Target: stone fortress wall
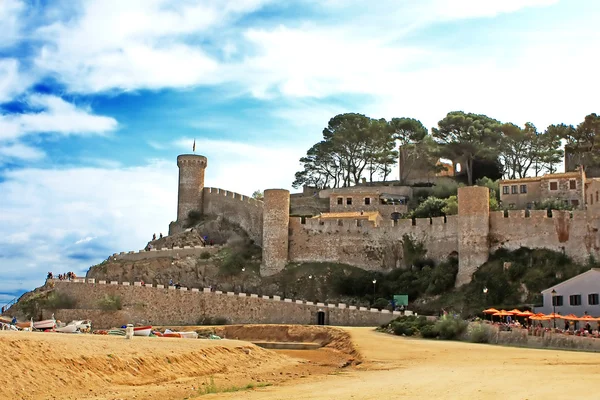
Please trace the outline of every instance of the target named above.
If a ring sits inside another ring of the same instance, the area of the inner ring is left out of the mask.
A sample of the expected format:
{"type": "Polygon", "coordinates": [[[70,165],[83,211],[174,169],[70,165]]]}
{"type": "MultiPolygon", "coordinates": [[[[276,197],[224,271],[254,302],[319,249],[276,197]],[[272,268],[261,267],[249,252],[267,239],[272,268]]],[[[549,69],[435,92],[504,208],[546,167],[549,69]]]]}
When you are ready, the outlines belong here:
{"type": "MultiPolygon", "coordinates": [[[[484,187],[459,187],[458,195],[459,215],[443,218],[438,218],[394,221],[385,218],[378,228],[366,221],[343,219],[326,221],[318,219],[289,217],[289,191],[281,189],[265,190],[266,203],[220,189],[202,188],[202,195],[196,200],[197,210],[207,214],[216,214],[238,224],[248,231],[252,239],[263,248],[263,263],[260,270],[263,275],[272,275],[282,270],[287,262],[299,262],[324,261],[345,263],[371,270],[386,271],[402,265],[402,241],[405,234],[423,243],[428,251],[427,256],[437,261],[458,253],[459,269],[456,282],[457,286],[470,282],[472,275],[488,258],[490,252],[501,248],[516,249],[520,247],[545,248],[561,251],[579,261],[584,261],[591,255],[598,257],[600,253],[599,220],[597,212],[591,209],[569,213],[554,212],[553,217],[548,217],[545,211],[512,211],[507,214],[489,211],[489,190],[484,187]]],[[[186,158],[200,157],[199,162],[178,163],[180,170],[179,201],[187,207],[190,201],[189,194],[195,192],[199,181],[203,182],[204,170],[200,171],[203,179],[190,179],[187,173],[182,174],[181,169],[190,167],[198,174],[198,166],[206,165],[205,157],[187,154],[186,158]]],[[[173,224],[181,226],[183,221],[179,220],[173,224]]]]}
{"type": "Polygon", "coordinates": [[[198,321],[207,318],[225,318],[229,324],[317,324],[320,312],[325,324],[343,326],[375,326],[387,323],[402,313],[337,304],[329,304],[308,302],[300,300],[282,299],[278,296],[259,296],[255,294],[212,291],[208,288],[200,289],[181,288],[146,285],[141,287],[141,282],[108,282],[91,279],[77,278],[73,281],[51,281],[56,291],[76,299],[77,309],[62,309],[55,312],[56,319],[64,321],[91,319],[95,328],[109,328],[131,323],[158,325],[197,325],[198,321]],[[107,296],[119,296],[123,309],[114,311],[102,311],[97,303],[107,296]]]}
{"type": "Polygon", "coordinates": [[[216,245],[212,246],[190,246],[167,248],[144,250],[115,253],[108,258],[117,261],[138,261],[142,260],[166,257],[173,258],[181,258],[191,256],[199,257],[202,253],[207,253],[211,255],[216,254],[221,248],[221,246],[216,245]]]}
{"type": "Polygon", "coordinates": [[[229,191],[216,188],[203,188],[203,213],[208,214],[221,215],[229,221],[238,224],[247,232],[249,236],[257,245],[262,246],[263,238],[263,212],[264,206],[263,201],[257,200],[253,198],[229,191]]]}

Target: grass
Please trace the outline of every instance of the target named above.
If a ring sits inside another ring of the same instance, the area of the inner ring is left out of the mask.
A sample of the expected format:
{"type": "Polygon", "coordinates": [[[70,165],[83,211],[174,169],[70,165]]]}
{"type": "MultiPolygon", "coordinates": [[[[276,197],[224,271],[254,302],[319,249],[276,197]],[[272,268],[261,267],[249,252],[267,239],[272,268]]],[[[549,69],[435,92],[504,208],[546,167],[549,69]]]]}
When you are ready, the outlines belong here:
{"type": "Polygon", "coordinates": [[[199,395],[203,395],[221,393],[229,393],[248,390],[252,390],[258,388],[267,387],[273,385],[270,383],[249,383],[243,386],[218,387],[215,383],[212,376],[209,381],[203,387],[199,389],[199,395]]]}

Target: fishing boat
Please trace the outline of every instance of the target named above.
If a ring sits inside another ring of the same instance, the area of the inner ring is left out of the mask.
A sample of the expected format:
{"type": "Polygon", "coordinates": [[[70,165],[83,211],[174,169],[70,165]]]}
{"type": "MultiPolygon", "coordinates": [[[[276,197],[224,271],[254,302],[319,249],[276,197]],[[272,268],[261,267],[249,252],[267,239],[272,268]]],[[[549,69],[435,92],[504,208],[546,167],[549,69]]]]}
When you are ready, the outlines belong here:
{"type": "Polygon", "coordinates": [[[149,336],[152,330],[152,326],[142,326],[138,327],[134,327],[134,336],[149,336]]]}
{"type": "Polygon", "coordinates": [[[77,325],[71,324],[60,327],[55,328],[56,332],[65,333],[74,333],[76,332],[78,328],[77,325]]]}
{"type": "Polygon", "coordinates": [[[170,332],[169,333],[165,333],[161,336],[163,337],[170,338],[180,338],[182,337],[180,333],[178,332],[170,332]]]}
{"type": "Polygon", "coordinates": [[[53,329],[56,327],[56,321],[54,317],[54,314],[52,314],[52,319],[45,320],[34,322],[33,323],[33,328],[40,330],[53,329]]]}
{"type": "Polygon", "coordinates": [[[198,337],[198,333],[193,331],[189,332],[178,332],[181,336],[183,338],[197,339],[198,337]]]}

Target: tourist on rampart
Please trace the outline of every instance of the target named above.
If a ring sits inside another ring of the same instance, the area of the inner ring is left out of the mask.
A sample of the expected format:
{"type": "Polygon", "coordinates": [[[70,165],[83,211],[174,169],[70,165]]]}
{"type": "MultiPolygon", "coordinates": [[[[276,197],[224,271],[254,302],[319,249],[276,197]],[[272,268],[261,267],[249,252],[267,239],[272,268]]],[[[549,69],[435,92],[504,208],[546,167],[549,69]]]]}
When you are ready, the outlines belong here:
{"type": "Polygon", "coordinates": [[[161,232],[159,235],[160,240],[161,239],[163,238],[163,234],[161,232]]]}
{"type": "Polygon", "coordinates": [[[154,232],[152,239],[152,241],[155,241],[156,239],[156,235],[154,232]]]}
{"type": "Polygon", "coordinates": [[[173,286],[173,281],[174,280],[170,279],[169,284],[169,286],[173,286]]]}

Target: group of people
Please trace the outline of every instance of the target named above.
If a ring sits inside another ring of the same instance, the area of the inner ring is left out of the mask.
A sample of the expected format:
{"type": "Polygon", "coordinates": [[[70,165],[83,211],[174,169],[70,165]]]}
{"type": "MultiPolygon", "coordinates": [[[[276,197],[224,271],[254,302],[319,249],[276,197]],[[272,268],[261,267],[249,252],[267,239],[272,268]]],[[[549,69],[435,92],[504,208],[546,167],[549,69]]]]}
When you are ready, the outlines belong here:
{"type": "MultiPolygon", "coordinates": [[[[75,279],[76,277],[75,273],[71,272],[66,272],[68,273],[60,274],[57,277],[58,280],[64,281],[62,280],[67,280],[69,281],[75,279]]],[[[55,279],[53,274],[52,272],[48,272],[47,277],[48,281],[49,280],[55,279]]]]}
{"type": "MultiPolygon", "coordinates": [[[[157,239],[156,234],[154,233],[152,237],[152,241],[158,240],[157,239]]],[[[163,238],[163,234],[161,232],[159,235],[159,239],[162,239],[163,238]]]]}

